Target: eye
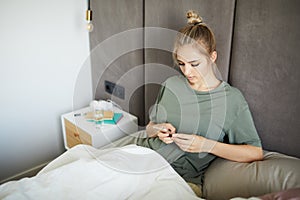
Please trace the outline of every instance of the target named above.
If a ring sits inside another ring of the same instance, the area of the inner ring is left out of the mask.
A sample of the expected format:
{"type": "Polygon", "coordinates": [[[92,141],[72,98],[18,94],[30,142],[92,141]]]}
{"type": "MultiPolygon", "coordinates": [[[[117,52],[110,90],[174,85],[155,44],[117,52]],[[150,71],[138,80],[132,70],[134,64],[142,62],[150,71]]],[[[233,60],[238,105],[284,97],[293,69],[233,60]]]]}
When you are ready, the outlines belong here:
{"type": "Polygon", "coordinates": [[[197,67],[201,64],[199,63],[195,64],[191,64],[192,67],[197,67]]]}
{"type": "Polygon", "coordinates": [[[185,66],[185,64],[181,62],[178,62],[178,65],[181,66],[185,66]]]}

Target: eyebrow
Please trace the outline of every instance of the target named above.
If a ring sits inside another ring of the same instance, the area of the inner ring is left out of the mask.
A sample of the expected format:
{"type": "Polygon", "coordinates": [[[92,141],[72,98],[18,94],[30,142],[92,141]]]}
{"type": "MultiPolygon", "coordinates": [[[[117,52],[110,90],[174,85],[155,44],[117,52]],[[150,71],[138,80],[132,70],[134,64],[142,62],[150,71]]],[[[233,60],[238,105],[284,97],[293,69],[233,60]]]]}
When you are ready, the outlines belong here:
{"type": "MultiPolygon", "coordinates": [[[[189,63],[191,63],[189,64],[202,60],[200,59],[196,60],[194,60],[187,62],[189,63]]],[[[184,62],[178,59],[176,60],[179,62],[184,62]]]]}

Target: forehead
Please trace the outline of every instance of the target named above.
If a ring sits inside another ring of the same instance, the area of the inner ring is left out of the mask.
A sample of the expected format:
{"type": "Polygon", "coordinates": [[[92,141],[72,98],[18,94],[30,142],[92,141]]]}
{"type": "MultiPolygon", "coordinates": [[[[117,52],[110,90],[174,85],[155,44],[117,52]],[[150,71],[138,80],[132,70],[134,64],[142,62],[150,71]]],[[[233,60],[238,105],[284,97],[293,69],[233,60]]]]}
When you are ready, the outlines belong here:
{"type": "Polygon", "coordinates": [[[181,61],[188,62],[202,59],[206,57],[205,52],[201,52],[201,50],[205,51],[205,49],[201,47],[196,46],[189,44],[190,45],[186,45],[180,46],[177,50],[177,59],[181,61]]]}

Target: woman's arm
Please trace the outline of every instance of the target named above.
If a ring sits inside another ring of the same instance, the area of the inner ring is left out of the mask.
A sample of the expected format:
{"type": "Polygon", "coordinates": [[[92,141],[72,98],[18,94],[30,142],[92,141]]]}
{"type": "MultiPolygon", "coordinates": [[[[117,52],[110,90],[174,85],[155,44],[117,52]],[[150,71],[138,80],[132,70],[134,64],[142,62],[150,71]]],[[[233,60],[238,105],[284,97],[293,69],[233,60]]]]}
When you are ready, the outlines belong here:
{"type": "Polygon", "coordinates": [[[146,132],[149,138],[150,137],[156,137],[158,132],[157,130],[152,127],[156,124],[151,121],[147,124],[146,128],[146,132]]]}
{"type": "Polygon", "coordinates": [[[211,153],[217,156],[230,160],[238,162],[250,162],[263,159],[263,153],[262,148],[250,145],[243,145],[227,144],[208,139],[201,136],[188,134],[173,134],[172,139],[183,151],[195,153],[198,152],[204,152],[211,153]]]}
{"type": "Polygon", "coordinates": [[[238,162],[250,162],[260,160],[264,159],[263,158],[263,152],[261,147],[258,147],[250,145],[239,145],[229,144],[218,142],[216,142],[210,153],[226,159],[238,162]]]}

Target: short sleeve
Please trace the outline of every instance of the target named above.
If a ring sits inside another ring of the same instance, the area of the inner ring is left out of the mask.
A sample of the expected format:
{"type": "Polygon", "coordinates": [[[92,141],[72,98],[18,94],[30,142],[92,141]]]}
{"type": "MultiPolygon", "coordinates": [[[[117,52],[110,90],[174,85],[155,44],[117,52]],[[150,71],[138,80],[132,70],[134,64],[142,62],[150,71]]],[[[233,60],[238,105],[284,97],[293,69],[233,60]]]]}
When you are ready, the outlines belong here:
{"type": "Polygon", "coordinates": [[[247,144],[259,147],[262,147],[260,138],[259,137],[254,124],[251,113],[249,109],[248,105],[241,110],[232,123],[227,132],[228,139],[230,144],[247,144]]]}

